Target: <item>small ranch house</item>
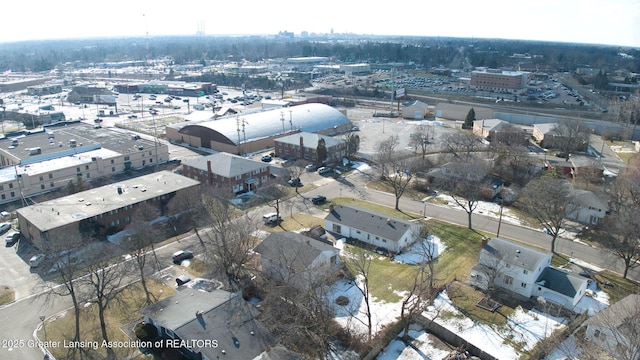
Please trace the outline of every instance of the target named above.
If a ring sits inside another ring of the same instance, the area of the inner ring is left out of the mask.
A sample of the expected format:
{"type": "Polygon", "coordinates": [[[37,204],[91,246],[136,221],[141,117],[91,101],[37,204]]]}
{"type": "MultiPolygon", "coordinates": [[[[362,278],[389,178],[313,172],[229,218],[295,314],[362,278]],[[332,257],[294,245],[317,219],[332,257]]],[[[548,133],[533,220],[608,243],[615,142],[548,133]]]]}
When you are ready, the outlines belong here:
{"type": "Polygon", "coordinates": [[[398,253],[411,244],[416,241],[419,235],[419,224],[413,223],[355,207],[339,205],[330,207],[330,212],[325,218],[325,229],[344,237],[348,238],[352,238],[377,247],[382,247],[392,252],[398,253]]]}

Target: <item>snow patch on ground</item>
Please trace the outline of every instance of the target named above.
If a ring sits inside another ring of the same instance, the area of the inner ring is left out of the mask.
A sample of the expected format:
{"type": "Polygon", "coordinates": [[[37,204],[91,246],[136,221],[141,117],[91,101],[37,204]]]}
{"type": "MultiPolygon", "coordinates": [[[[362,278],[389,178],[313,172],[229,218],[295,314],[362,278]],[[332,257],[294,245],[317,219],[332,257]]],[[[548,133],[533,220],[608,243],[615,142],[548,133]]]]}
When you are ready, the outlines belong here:
{"type": "Polygon", "coordinates": [[[446,246],[437,236],[430,235],[422,241],[415,243],[411,248],[404,252],[395,256],[393,261],[409,264],[419,264],[423,262],[435,259],[446,250],[446,246]]]}

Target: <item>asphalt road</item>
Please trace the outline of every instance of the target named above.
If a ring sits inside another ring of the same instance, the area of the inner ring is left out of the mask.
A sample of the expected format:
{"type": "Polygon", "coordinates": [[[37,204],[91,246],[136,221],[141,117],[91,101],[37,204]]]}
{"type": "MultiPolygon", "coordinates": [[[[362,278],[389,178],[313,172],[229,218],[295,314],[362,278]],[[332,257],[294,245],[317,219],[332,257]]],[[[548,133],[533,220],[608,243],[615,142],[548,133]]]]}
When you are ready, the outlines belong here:
{"type": "MultiPolygon", "coordinates": [[[[329,199],[337,197],[350,197],[382,204],[393,208],[395,204],[395,195],[365,188],[366,184],[375,178],[375,170],[371,169],[364,172],[355,172],[345,178],[334,181],[323,181],[327,184],[303,195],[309,198],[317,194],[325,195],[329,199]]],[[[569,257],[574,258],[599,268],[609,269],[622,275],[624,268],[622,261],[610,251],[566,238],[559,237],[556,242],[556,251],[569,257]]],[[[467,213],[460,209],[456,209],[445,206],[402,198],[399,206],[401,210],[419,214],[426,210],[426,216],[464,226],[468,225],[467,213]]],[[[539,229],[534,229],[502,221],[500,228],[500,237],[519,241],[550,250],[551,242],[551,237],[539,229]]],[[[497,234],[499,220],[494,217],[476,213],[472,215],[472,228],[493,234],[497,234]]],[[[629,269],[628,278],[640,282],[640,268],[629,269]]],[[[306,201],[295,209],[302,212],[311,206],[310,202],[306,201]]],[[[477,239],[469,239],[479,246],[481,238],[479,234],[477,239]]]]}
{"type": "MultiPolygon", "coordinates": [[[[43,356],[40,350],[32,343],[34,332],[40,323],[40,316],[52,317],[70,308],[71,304],[69,297],[47,296],[43,281],[33,281],[34,274],[30,274],[28,282],[34,286],[28,294],[21,293],[22,298],[0,308],[0,339],[2,343],[0,347],[0,359],[38,359],[43,356]]],[[[366,184],[375,178],[375,168],[362,172],[356,171],[346,177],[338,179],[321,177],[315,173],[305,173],[301,177],[304,184],[313,183],[318,187],[287,200],[282,216],[289,216],[295,212],[306,212],[323,217],[323,211],[311,203],[310,199],[317,194],[325,195],[329,199],[340,197],[349,197],[374,202],[391,207],[395,205],[395,197],[390,194],[366,188],[366,184]]],[[[557,242],[557,251],[595,266],[612,270],[621,273],[623,269],[622,262],[610,252],[567,239],[559,238],[557,242]]],[[[399,209],[419,214],[426,210],[426,216],[465,226],[467,225],[467,215],[464,211],[429,203],[402,198],[399,209]]],[[[546,249],[550,247],[550,237],[539,230],[516,225],[503,221],[500,227],[500,237],[513,239],[532,244],[546,249]]],[[[191,236],[157,250],[161,263],[169,265],[171,253],[180,249],[192,250],[197,254],[200,250],[195,236],[191,236]]],[[[472,220],[473,228],[495,234],[498,228],[498,220],[492,217],[474,213],[472,220]]],[[[640,277],[640,269],[635,268],[629,271],[629,278],[639,281],[640,277]]],[[[472,246],[480,246],[480,234],[477,239],[469,239],[472,246]]],[[[272,211],[266,208],[254,210],[263,213],[272,211]]],[[[135,275],[130,279],[135,282],[135,275]]]]}

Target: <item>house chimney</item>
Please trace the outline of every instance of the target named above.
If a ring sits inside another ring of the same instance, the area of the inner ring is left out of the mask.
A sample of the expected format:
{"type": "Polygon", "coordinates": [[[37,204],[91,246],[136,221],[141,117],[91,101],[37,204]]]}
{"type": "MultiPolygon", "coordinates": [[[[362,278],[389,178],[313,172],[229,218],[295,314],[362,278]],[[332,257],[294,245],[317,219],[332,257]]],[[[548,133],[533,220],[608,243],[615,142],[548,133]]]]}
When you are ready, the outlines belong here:
{"type": "Polygon", "coordinates": [[[329,211],[330,213],[334,211],[334,206],[335,205],[331,204],[329,206],[329,211]]]}
{"type": "Polygon", "coordinates": [[[304,149],[304,145],[303,136],[301,135],[299,139],[300,153],[301,154],[300,157],[301,159],[305,159],[304,158],[305,153],[304,155],[305,150],[304,149]]]}
{"type": "Polygon", "coordinates": [[[485,248],[488,243],[489,238],[485,236],[483,236],[482,239],[481,245],[481,249],[485,248]]]}

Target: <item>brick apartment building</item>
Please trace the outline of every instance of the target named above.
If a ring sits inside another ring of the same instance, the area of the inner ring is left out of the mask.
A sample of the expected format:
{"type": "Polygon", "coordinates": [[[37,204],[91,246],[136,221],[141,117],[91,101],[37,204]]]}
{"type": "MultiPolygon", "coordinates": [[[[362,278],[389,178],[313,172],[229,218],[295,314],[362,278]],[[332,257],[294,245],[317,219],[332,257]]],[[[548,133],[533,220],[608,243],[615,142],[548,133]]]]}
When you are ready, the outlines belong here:
{"type": "Polygon", "coordinates": [[[485,90],[517,90],[526,88],[528,80],[529,73],[517,71],[505,71],[493,69],[488,69],[480,71],[473,71],[471,74],[471,80],[470,85],[478,89],[485,90]]]}
{"type": "Polygon", "coordinates": [[[321,165],[317,158],[317,147],[319,139],[324,139],[327,152],[327,157],[323,163],[334,163],[342,159],[346,154],[346,141],[329,136],[305,132],[299,133],[279,138],[275,140],[275,156],[288,159],[303,159],[317,165],[321,165]]]}
{"type": "Polygon", "coordinates": [[[258,186],[267,182],[270,175],[270,166],[262,162],[222,152],[202,157],[185,160],[183,163],[183,172],[184,176],[197,180],[203,185],[207,186],[222,187],[230,187],[234,193],[238,193],[256,190],[258,186]]]}

